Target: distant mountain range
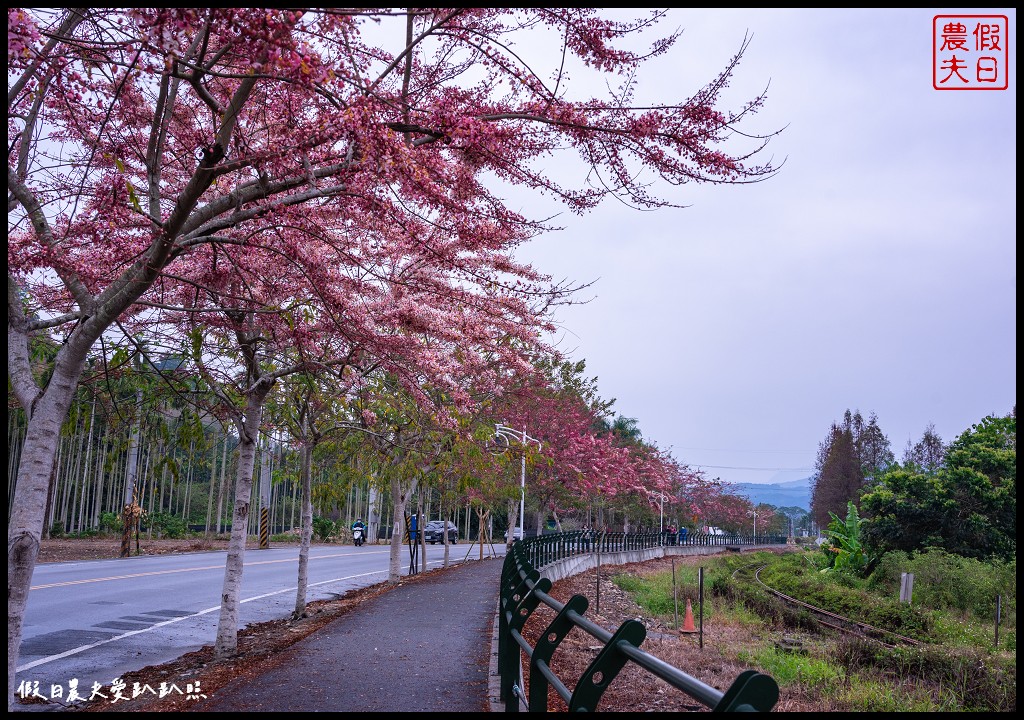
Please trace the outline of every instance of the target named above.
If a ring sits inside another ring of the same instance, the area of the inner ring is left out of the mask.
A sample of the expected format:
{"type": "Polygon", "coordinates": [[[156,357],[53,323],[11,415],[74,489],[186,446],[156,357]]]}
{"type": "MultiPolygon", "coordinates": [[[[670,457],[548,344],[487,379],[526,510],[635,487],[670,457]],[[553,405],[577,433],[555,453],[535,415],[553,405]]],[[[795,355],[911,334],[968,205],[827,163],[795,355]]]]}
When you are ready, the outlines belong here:
{"type": "Polygon", "coordinates": [[[798,507],[810,512],[811,486],[811,476],[800,479],[775,483],[733,483],[731,488],[735,494],[748,498],[755,505],[764,503],[779,507],[798,507]]]}

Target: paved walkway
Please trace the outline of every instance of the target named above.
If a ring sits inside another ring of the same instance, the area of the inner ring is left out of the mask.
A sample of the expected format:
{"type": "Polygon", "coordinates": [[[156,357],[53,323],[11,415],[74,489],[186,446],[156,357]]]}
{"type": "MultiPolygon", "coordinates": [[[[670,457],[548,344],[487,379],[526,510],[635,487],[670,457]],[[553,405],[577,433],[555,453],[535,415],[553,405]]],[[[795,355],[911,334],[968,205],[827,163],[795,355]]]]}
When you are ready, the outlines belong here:
{"type": "Polygon", "coordinates": [[[404,583],[372,601],[368,601],[288,649],[259,674],[237,678],[209,698],[190,707],[193,712],[299,712],[306,711],[361,712],[476,712],[492,710],[492,641],[503,558],[467,561],[417,582],[404,583]]]}

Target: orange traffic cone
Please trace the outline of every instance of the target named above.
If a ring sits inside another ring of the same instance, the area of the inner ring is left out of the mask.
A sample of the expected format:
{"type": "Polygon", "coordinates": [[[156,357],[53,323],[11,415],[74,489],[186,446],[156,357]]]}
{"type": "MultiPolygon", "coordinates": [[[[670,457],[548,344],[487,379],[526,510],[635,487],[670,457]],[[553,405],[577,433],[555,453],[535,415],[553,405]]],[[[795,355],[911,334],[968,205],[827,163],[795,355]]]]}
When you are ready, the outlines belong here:
{"type": "Polygon", "coordinates": [[[683,633],[690,633],[697,632],[694,622],[694,618],[690,599],[687,599],[683,626],[680,632],[683,633]]]}

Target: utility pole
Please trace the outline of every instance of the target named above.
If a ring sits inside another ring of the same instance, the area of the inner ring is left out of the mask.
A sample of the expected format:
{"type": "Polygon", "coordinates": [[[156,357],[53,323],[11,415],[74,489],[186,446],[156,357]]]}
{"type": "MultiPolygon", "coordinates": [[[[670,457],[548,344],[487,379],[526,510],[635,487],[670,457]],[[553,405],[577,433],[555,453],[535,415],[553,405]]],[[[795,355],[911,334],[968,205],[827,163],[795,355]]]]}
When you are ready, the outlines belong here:
{"type": "Polygon", "coordinates": [[[521,442],[523,446],[523,451],[521,457],[521,497],[520,504],[519,523],[523,530],[523,539],[525,539],[525,451],[525,447],[527,440],[527,434],[524,426],[521,442]]]}

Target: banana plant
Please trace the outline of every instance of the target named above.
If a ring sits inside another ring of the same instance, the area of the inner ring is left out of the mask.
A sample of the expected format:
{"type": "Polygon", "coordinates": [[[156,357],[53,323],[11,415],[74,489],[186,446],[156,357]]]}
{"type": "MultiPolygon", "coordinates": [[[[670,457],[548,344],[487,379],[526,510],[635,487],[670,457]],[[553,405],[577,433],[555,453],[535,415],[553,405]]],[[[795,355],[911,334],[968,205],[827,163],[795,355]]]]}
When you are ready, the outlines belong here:
{"type": "Polygon", "coordinates": [[[821,547],[829,559],[829,565],[821,572],[827,572],[831,570],[861,573],[869,564],[869,559],[866,554],[860,538],[862,520],[854,503],[848,502],[847,516],[845,522],[834,513],[829,513],[832,519],[826,532],[827,542],[821,547]]]}

